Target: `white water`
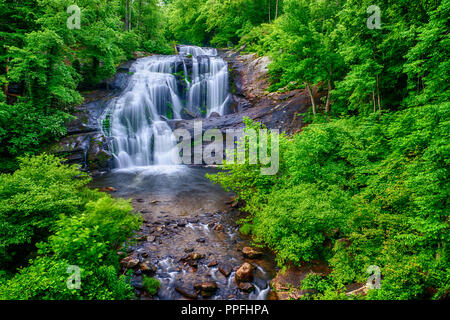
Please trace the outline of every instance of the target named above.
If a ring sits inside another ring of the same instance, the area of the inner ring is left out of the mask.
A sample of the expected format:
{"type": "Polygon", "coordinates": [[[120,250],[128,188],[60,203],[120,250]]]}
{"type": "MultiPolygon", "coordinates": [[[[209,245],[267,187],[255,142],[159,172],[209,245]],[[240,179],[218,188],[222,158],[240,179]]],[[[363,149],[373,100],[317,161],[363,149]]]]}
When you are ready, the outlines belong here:
{"type": "Polygon", "coordinates": [[[116,168],[121,169],[154,166],[175,166],[178,162],[178,151],[176,147],[176,141],[168,120],[181,120],[185,113],[200,116],[209,116],[213,113],[223,115],[229,101],[228,82],[228,67],[226,62],[217,56],[217,50],[188,46],[180,46],[180,55],[172,56],[152,56],[140,59],[135,62],[130,70],[133,74],[128,86],[120,96],[112,102],[110,110],[110,135],[113,139],[112,146],[116,168]],[[186,89],[185,96],[180,92],[176,76],[183,72],[186,89]],[[189,74],[185,59],[192,59],[192,70],[189,74]]]}
{"type": "Polygon", "coordinates": [[[201,111],[201,107],[205,107],[207,112],[207,117],[214,113],[223,115],[230,98],[228,90],[229,81],[228,74],[228,64],[223,60],[217,56],[217,49],[209,49],[187,46],[180,46],[180,54],[192,56],[193,67],[192,80],[188,94],[187,101],[187,108],[192,112],[197,114],[201,111]]]}

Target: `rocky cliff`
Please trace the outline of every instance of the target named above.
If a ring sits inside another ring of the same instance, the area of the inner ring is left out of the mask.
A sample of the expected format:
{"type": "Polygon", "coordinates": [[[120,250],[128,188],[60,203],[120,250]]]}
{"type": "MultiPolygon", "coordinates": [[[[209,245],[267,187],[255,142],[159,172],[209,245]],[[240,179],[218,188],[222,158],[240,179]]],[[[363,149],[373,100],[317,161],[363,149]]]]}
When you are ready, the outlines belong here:
{"type": "MultiPolygon", "coordinates": [[[[220,117],[213,116],[207,119],[203,119],[203,130],[217,128],[222,130],[229,128],[239,128],[243,127],[242,117],[247,117],[255,121],[261,122],[270,129],[278,129],[283,132],[290,134],[300,131],[304,124],[302,118],[299,114],[306,113],[308,109],[311,105],[309,97],[305,90],[296,90],[285,92],[268,93],[269,81],[268,66],[270,62],[269,57],[259,57],[255,54],[248,54],[242,55],[237,51],[219,51],[219,55],[228,62],[230,74],[230,91],[232,95],[232,101],[230,107],[230,113],[220,117]]],[[[176,122],[175,128],[185,128],[192,131],[193,121],[190,120],[176,122]]]]}

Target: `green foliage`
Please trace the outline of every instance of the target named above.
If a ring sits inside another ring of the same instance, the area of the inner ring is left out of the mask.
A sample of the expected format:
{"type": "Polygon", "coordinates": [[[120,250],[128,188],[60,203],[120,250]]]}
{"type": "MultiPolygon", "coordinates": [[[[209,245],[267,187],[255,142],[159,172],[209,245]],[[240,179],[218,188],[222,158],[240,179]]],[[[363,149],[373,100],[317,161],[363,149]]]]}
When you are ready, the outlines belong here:
{"type": "Polygon", "coordinates": [[[144,276],[143,279],[143,285],[146,291],[151,295],[156,295],[161,285],[160,281],[158,279],[146,276],[144,276]]]}
{"type": "Polygon", "coordinates": [[[385,116],[379,122],[377,116],[343,119],[311,125],[291,138],[280,137],[280,170],[276,176],[259,176],[259,165],[224,165],[226,171],[210,178],[237,193],[246,203],[245,209],[250,215],[241,222],[246,224],[245,230],[251,232],[256,243],[264,244],[275,251],[280,265],[301,264],[306,261],[319,260],[327,261],[332,269],[330,276],[317,284],[316,289],[320,288],[317,298],[339,298],[347,284],[365,282],[367,278],[366,270],[369,265],[378,265],[383,273],[382,289],[369,292],[367,299],[406,299],[430,297],[427,288],[435,290],[434,298],[444,295],[450,289],[448,247],[449,243],[448,220],[448,208],[449,190],[446,186],[449,178],[449,103],[412,108],[385,116]]]}
{"type": "Polygon", "coordinates": [[[2,159],[0,162],[0,171],[11,171],[17,168],[18,164],[14,162],[8,167],[8,162],[11,158],[26,154],[38,152],[42,147],[48,143],[55,141],[55,138],[64,135],[66,131],[65,122],[72,118],[69,114],[63,111],[55,111],[51,113],[44,114],[40,108],[28,102],[21,102],[11,105],[0,102],[0,152],[2,159]]]}
{"type": "Polygon", "coordinates": [[[33,32],[26,35],[25,40],[25,46],[21,48],[10,47],[10,51],[13,58],[11,61],[11,71],[8,75],[11,81],[16,82],[25,81],[26,90],[31,103],[44,106],[44,114],[48,113],[48,108],[60,109],[61,107],[73,105],[81,102],[81,96],[76,90],[77,84],[75,77],[74,71],[71,67],[64,64],[64,43],[62,38],[52,30],[46,30],[33,32]]]}
{"type": "Polygon", "coordinates": [[[282,264],[292,262],[299,264],[300,262],[326,258],[330,255],[330,249],[324,246],[325,240],[336,240],[341,232],[345,233],[347,218],[350,212],[349,198],[347,194],[335,186],[322,190],[318,186],[313,184],[304,183],[288,189],[276,190],[267,195],[267,203],[258,214],[254,216],[253,221],[254,225],[252,233],[256,241],[263,242],[276,252],[278,261],[282,264]]]}
{"type": "Polygon", "coordinates": [[[83,209],[87,201],[98,198],[97,194],[83,187],[91,180],[87,174],[80,172],[76,166],[67,166],[60,164],[62,160],[46,154],[33,158],[21,158],[20,163],[20,169],[10,175],[4,174],[0,175],[0,226],[1,232],[0,251],[2,268],[14,266],[21,262],[34,248],[34,244],[45,239],[55,228],[55,224],[61,214],[72,215],[83,209]]]}
{"type": "Polygon", "coordinates": [[[86,208],[82,214],[70,217],[62,215],[56,226],[58,231],[49,237],[47,243],[39,244],[40,253],[51,254],[54,258],[63,259],[75,262],[82,265],[99,266],[103,264],[112,264],[117,261],[117,255],[112,249],[116,248],[130,236],[132,231],[139,227],[139,221],[135,216],[130,214],[132,208],[128,201],[122,200],[114,200],[109,197],[104,197],[94,202],[90,202],[86,204],[86,208]]]}
{"type": "Polygon", "coordinates": [[[368,29],[366,23],[368,17],[367,8],[375,3],[368,0],[327,1],[307,0],[284,0],[283,5],[283,14],[270,25],[256,25],[251,31],[247,31],[240,37],[240,45],[245,45],[247,50],[270,56],[273,62],[269,66],[272,84],[271,90],[288,90],[310,86],[316,86],[328,92],[329,96],[319,110],[334,115],[348,114],[352,115],[359,114],[366,115],[371,112],[388,109],[394,111],[407,106],[448,101],[448,49],[448,37],[447,33],[449,0],[410,3],[404,2],[379,1],[376,5],[381,8],[381,29],[368,29]]]}
{"type": "Polygon", "coordinates": [[[2,258],[2,265],[13,258],[18,262],[14,250],[27,248],[28,257],[36,256],[30,260],[27,266],[20,268],[18,272],[8,278],[4,274],[0,286],[0,299],[126,299],[132,297],[132,290],[125,276],[118,276],[119,260],[116,250],[140,225],[141,219],[133,213],[129,201],[114,199],[97,191],[88,189],[85,185],[89,182],[89,177],[76,168],[60,164],[61,160],[50,156],[43,155],[35,158],[22,159],[21,168],[12,175],[2,175],[0,181],[2,241],[2,252],[6,252],[7,256],[2,258]],[[81,269],[81,289],[68,289],[67,284],[70,275],[66,269],[73,264],[81,269]],[[34,244],[38,249],[37,253],[32,251],[34,244]]]}
{"type": "Polygon", "coordinates": [[[174,54],[174,44],[171,45],[163,40],[148,40],[143,43],[143,49],[144,49],[148,52],[156,53],[159,54],[163,54],[167,55],[174,54]]]}
{"type": "MultiPolygon", "coordinates": [[[[169,3],[167,9],[169,24],[169,32],[171,37],[183,43],[190,43],[198,45],[212,44],[212,45],[224,47],[230,44],[235,45],[239,42],[240,37],[247,33],[252,28],[275,17],[275,1],[262,0],[242,0],[238,1],[232,0],[174,0],[169,3]],[[271,16],[269,16],[269,2],[271,10],[271,16]]],[[[278,13],[281,14],[283,1],[279,0],[279,4],[278,13]]]]}

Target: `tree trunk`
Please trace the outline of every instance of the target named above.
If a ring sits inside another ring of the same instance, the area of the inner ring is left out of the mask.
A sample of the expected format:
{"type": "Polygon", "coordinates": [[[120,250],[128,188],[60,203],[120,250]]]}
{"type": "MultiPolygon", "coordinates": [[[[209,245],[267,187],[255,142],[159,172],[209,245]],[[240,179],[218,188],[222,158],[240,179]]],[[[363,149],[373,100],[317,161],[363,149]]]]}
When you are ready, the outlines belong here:
{"type": "Polygon", "coordinates": [[[279,0],[276,0],[276,10],[275,19],[277,19],[278,15],[278,8],[279,0]]]}
{"type": "Polygon", "coordinates": [[[271,0],[268,1],[269,5],[269,23],[271,23],[271,0]]]}
{"type": "Polygon", "coordinates": [[[376,102],[375,95],[375,91],[372,91],[373,108],[375,109],[373,111],[375,114],[376,110],[376,102]]]}
{"type": "Polygon", "coordinates": [[[125,0],[126,2],[126,6],[125,21],[125,30],[128,31],[129,29],[128,30],[129,26],[128,18],[129,6],[129,0],[125,0]]]}
{"type": "Polygon", "coordinates": [[[379,75],[376,76],[377,84],[377,88],[378,104],[378,109],[381,113],[381,99],[379,87],[379,75]]]}
{"type": "Polygon", "coordinates": [[[137,29],[139,30],[140,28],[142,16],[142,0],[139,0],[139,8],[137,24],[137,29]]]}
{"type": "Polygon", "coordinates": [[[325,111],[327,113],[329,113],[330,109],[330,99],[332,87],[331,83],[332,73],[332,68],[330,67],[329,71],[328,88],[327,98],[326,102],[325,111]]]}
{"type": "Polygon", "coordinates": [[[313,114],[316,115],[317,112],[316,107],[316,106],[313,94],[312,93],[311,87],[309,83],[307,81],[306,83],[306,87],[310,96],[311,101],[312,105],[313,114]]]}
{"type": "Polygon", "coordinates": [[[132,4],[133,4],[132,0],[128,0],[130,1],[129,8],[129,31],[133,30],[132,29],[132,4]]]}

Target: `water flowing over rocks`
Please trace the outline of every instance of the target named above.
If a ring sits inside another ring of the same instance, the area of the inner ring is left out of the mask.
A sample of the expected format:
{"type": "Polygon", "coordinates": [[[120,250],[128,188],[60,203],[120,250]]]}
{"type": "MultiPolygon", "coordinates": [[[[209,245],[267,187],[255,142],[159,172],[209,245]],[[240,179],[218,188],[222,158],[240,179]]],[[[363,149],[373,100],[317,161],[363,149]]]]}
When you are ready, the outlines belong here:
{"type": "MultiPolygon", "coordinates": [[[[202,120],[203,130],[241,128],[244,115],[269,127],[292,133],[300,130],[303,124],[300,114],[306,111],[310,104],[308,95],[302,90],[280,93],[267,93],[269,58],[252,55],[241,55],[237,52],[187,46],[178,46],[179,55],[142,57],[121,66],[116,76],[104,82],[101,89],[87,95],[86,103],[78,109],[77,119],[70,126],[69,134],[52,150],[61,154],[68,153],[69,161],[83,163],[85,169],[98,174],[91,186],[105,189],[115,197],[131,198],[134,209],[142,214],[144,223],[133,239],[118,250],[123,254],[121,262],[123,272],[132,271],[132,283],[137,299],[149,299],[142,286],[143,276],[151,276],[160,280],[162,286],[154,299],[261,299],[274,298],[269,284],[277,271],[272,253],[250,247],[250,239],[239,233],[236,221],[245,216],[238,210],[243,204],[230,198],[234,196],[204,178],[205,173],[216,172],[215,169],[181,166],[174,162],[175,148],[174,129],[187,129],[193,137],[194,120],[202,120]]],[[[273,282],[275,291],[283,292],[283,288],[273,282]]]]}
{"type": "MultiPolygon", "coordinates": [[[[194,137],[194,120],[201,120],[203,132],[210,129],[237,129],[243,127],[242,118],[246,117],[264,123],[267,127],[291,133],[301,130],[303,123],[300,113],[305,113],[310,105],[309,97],[304,90],[269,93],[268,57],[259,57],[255,54],[241,54],[240,52],[188,46],[178,46],[179,56],[146,56],[142,54],[136,55],[137,59],[132,60],[119,66],[115,76],[102,82],[92,91],[84,94],[85,103],[77,108],[74,114],[76,118],[68,124],[67,135],[57,143],[46,148],[45,151],[66,157],[68,162],[81,164],[84,169],[94,174],[116,168],[157,164],[173,164],[175,140],[170,131],[176,129],[187,129],[194,137]]],[[[316,92],[316,99],[320,97],[316,92]]]]}
{"type": "MultiPolygon", "coordinates": [[[[278,129],[289,134],[300,131],[304,125],[303,117],[298,114],[306,113],[311,105],[310,99],[306,90],[295,90],[283,92],[268,93],[269,83],[268,66],[270,62],[269,57],[259,57],[255,54],[244,54],[231,50],[219,50],[219,56],[229,64],[231,100],[228,113],[226,113],[220,117],[209,117],[202,120],[203,131],[217,128],[220,130],[225,130],[229,128],[235,129],[239,129],[243,127],[242,117],[247,117],[255,121],[261,122],[270,129],[278,129]]],[[[183,120],[174,123],[175,128],[182,128],[193,132],[193,120],[183,120]]],[[[322,96],[316,91],[313,92],[317,100],[322,96]]]]}
{"type": "Polygon", "coordinates": [[[250,246],[250,239],[239,233],[236,221],[246,216],[228,204],[231,194],[207,181],[203,174],[216,172],[215,170],[195,167],[191,168],[186,167],[174,174],[153,174],[147,179],[149,173],[128,173],[122,172],[110,173],[97,177],[92,184],[93,187],[113,186],[116,190],[111,196],[125,198],[131,198],[134,209],[142,214],[143,224],[135,236],[117,251],[127,256],[122,258],[122,273],[130,270],[138,299],[146,299],[145,293],[141,288],[141,278],[144,274],[161,280],[161,287],[154,299],[267,299],[270,292],[269,282],[275,275],[277,270],[272,253],[262,249],[257,259],[249,259],[243,256],[242,249],[250,246]],[[237,283],[235,279],[239,268],[246,263],[252,265],[252,277],[246,275],[245,281],[237,283]],[[217,284],[217,289],[213,290],[214,285],[202,286],[198,284],[213,283],[217,284]],[[220,224],[222,231],[213,230],[220,224]],[[197,242],[198,238],[203,238],[206,242],[197,242]]]}

